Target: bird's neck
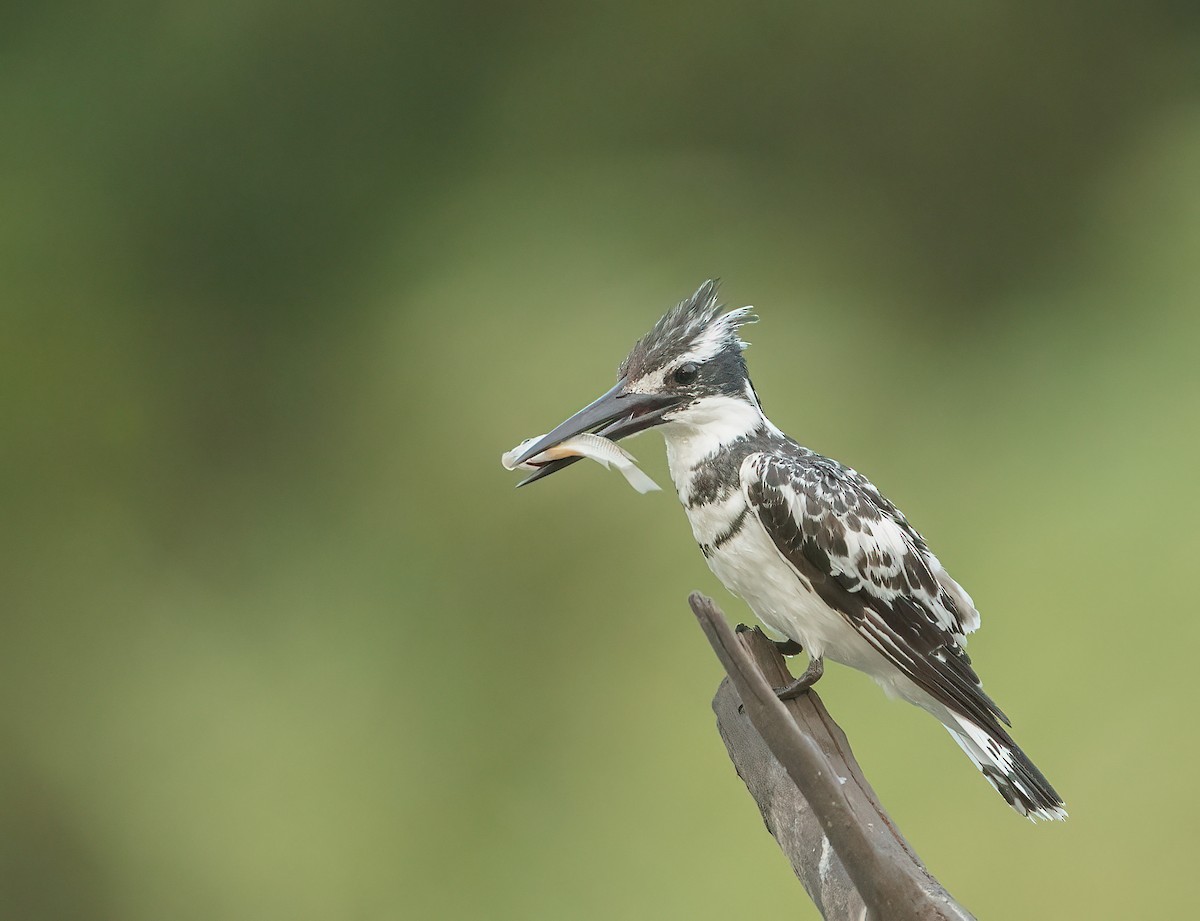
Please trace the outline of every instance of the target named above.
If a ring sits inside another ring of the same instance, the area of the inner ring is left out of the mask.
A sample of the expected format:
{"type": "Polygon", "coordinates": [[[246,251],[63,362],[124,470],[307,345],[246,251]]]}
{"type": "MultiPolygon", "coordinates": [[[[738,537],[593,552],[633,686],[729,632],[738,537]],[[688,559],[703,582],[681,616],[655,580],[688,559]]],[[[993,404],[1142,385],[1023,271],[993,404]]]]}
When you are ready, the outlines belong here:
{"type": "Polygon", "coordinates": [[[719,396],[710,397],[672,417],[662,428],[666,443],[668,464],[673,483],[685,503],[692,477],[705,465],[753,441],[757,435],[771,434],[781,436],[780,432],[764,415],[756,399],[750,398],[719,396]]]}

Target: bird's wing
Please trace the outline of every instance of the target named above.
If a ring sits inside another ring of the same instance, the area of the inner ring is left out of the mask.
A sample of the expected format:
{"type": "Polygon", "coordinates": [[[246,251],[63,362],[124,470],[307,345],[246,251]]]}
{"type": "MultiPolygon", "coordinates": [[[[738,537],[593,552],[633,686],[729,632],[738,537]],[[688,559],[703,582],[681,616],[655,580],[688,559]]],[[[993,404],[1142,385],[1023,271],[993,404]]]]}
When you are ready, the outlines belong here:
{"type": "Polygon", "coordinates": [[[748,456],[742,468],[746,500],[783,556],[826,604],[841,614],[876,650],[916,684],[947,707],[988,727],[1007,717],[985,693],[963,647],[964,635],[978,624],[978,615],[967,596],[946,574],[918,534],[869,482],[856,472],[818,454],[788,458],[766,453],[748,456]],[[960,593],[970,611],[960,611],[960,593]],[[938,578],[943,575],[957,593],[938,578]]]}

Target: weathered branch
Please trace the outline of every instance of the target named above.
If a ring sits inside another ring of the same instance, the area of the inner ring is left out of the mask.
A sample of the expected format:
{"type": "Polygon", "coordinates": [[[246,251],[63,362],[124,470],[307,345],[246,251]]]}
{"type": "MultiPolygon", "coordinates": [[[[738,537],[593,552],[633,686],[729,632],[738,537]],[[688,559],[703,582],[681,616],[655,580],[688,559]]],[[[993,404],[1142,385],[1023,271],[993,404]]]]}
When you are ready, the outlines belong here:
{"type": "Polygon", "coordinates": [[[734,765],[754,797],[767,824],[815,904],[827,921],[874,919],[878,921],[962,921],[972,919],[925,868],[883,809],[853,756],[845,736],[813,691],[785,703],[772,690],[790,680],[784,661],[772,643],[758,631],[733,632],[712,600],[695,592],[688,601],[729,677],[722,682],[713,703],[719,727],[734,765]]]}

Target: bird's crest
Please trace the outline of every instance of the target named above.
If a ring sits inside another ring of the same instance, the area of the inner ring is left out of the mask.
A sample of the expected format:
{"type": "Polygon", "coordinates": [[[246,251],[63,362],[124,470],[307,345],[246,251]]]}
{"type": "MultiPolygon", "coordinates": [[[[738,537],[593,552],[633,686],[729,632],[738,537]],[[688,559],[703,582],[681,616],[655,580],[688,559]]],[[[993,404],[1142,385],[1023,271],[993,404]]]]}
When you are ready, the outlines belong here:
{"type": "Polygon", "coordinates": [[[619,376],[635,379],[684,355],[701,362],[713,357],[726,349],[744,350],[748,345],[737,335],[740,326],[758,321],[750,306],[720,314],[723,306],[718,303],[718,279],[705,281],[694,294],[667,311],[635,345],[620,367],[619,376]]]}

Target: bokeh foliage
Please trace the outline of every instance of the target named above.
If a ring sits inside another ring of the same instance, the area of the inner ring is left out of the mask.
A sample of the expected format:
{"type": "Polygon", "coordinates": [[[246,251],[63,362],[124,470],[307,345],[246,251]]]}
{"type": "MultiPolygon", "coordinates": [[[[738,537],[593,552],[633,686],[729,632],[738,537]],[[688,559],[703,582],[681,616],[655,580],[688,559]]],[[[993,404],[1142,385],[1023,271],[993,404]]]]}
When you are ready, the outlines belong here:
{"type": "MultiPolygon", "coordinates": [[[[865,471],[906,510],[985,612],[972,654],[1023,744],[1068,799],[1066,825],[1031,828],[1007,810],[935,724],[839,669],[826,676],[823,693],[893,814],[945,885],[980,916],[1124,918],[1189,911],[1195,823],[1194,647],[1200,331],[1200,14],[1192,4],[700,4],[216,3],[22,4],[0,13],[0,350],[4,634],[0,652],[0,916],[33,919],[814,917],[724,756],[707,704],[720,673],[683,601],[699,587],[745,618],[707,572],[670,494],[642,497],[589,463],[517,494],[497,455],[605,390],[624,351],[667,305],[719,274],[729,303],[759,306],[749,361],[769,413],[792,435],[865,471]]],[[[666,482],[657,435],[633,443],[651,473],[666,482]]]]}

